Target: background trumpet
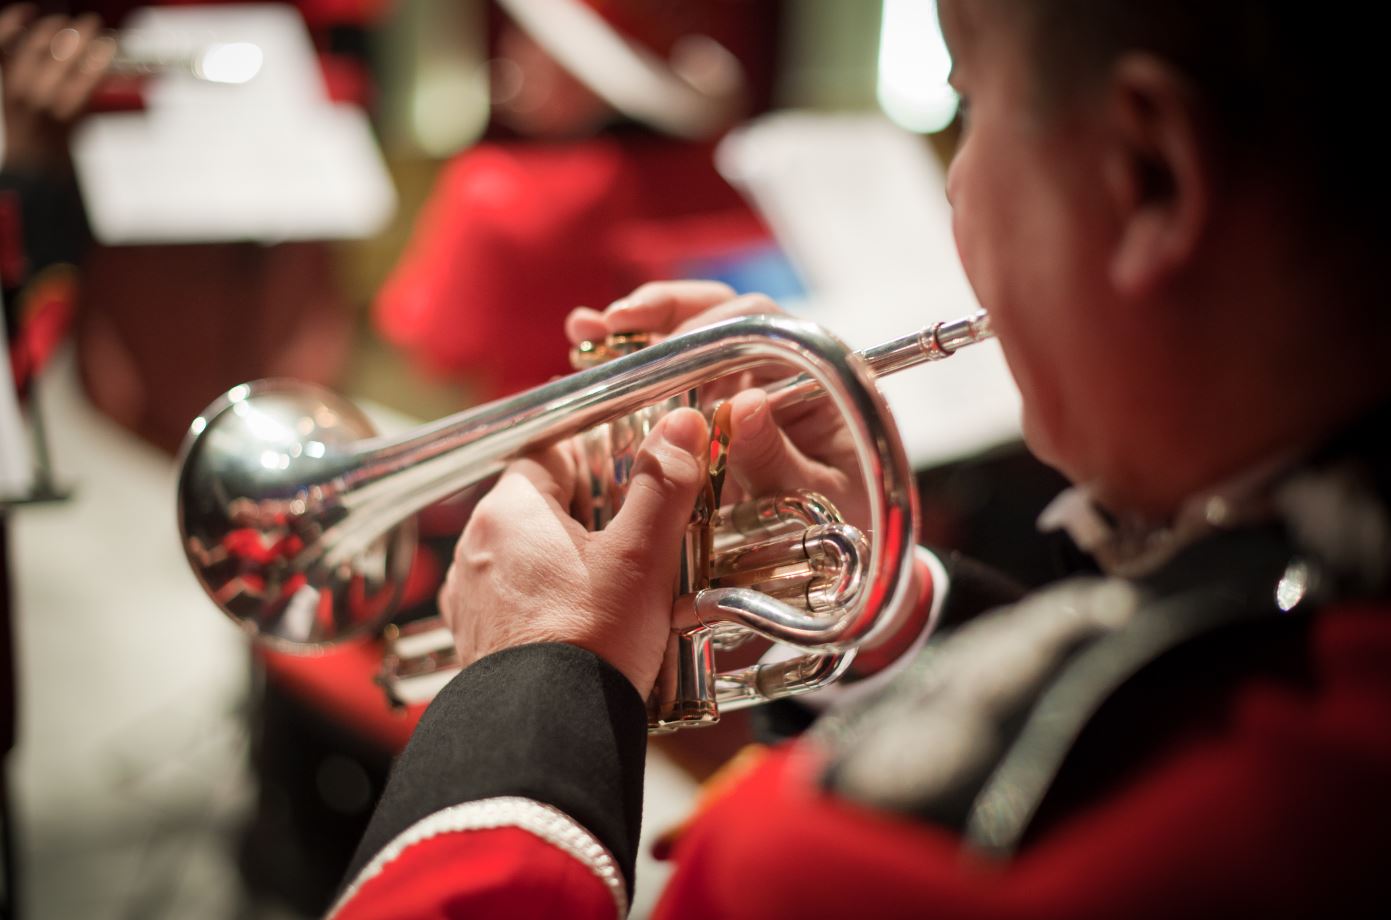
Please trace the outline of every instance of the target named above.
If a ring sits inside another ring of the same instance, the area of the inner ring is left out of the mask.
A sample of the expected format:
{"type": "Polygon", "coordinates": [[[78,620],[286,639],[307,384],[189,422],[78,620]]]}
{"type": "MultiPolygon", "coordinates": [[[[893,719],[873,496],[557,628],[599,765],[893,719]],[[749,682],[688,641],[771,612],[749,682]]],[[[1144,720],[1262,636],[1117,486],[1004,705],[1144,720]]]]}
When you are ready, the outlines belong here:
{"type": "MultiPolygon", "coordinates": [[[[103,53],[92,55],[92,60],[109,60],[105,65],[106,72],[118,76],[149,76],[172,73],[181,73],[203,82],[239,85],[253,80],[262,69],[264,53],[258,44],[242,41],[221,41],[177,32],[130,29],[109,31],[94,40],[94,45],[104,46],[103,53]]],[[[81,45],[81,34],[74,26],[58,29],[49,42],[49,52],[55,60],[62,61],[72,56],[81,45]]]]}
{"type": "MultiPolygon", "coordinates": [[[[778,362],[801,373],[769,388],[774,406],[814,397],[832,399],[852,436],[869,503],[867,532],[851,526],[819,496],[797,493],[720,507],[715,482],[686,539],[681,593],[693,595],[694,620],[676,630],[649,712],[653,729],[715,721],[720,706],[740,706],[814,689],[840,676],[860,643],[874,638],[908,586],[917,515],[910,470],[894,424],[873,381],[875,376],[944,357],[991,334],[983,312],[856,353],[819,327],[779,316],[736,319],[657,343],[536,389],[445,419],[395,439],[376,438],[362,413],[326,391],[285,381],[263,381],[234,388],[196,419],[184,448],[179,485],[179,522],[186,555],[209,596],[250,634],[279,648],[310,649],[375,631],[390,617],[415,547],[412,515],[431,503],[494,476],[513,458],[560,439],[582,434],[586,453],[633,450],[661,414],[678,405],[694,405],[699,384],[757,366],[778,362]],[[718,642],[751,632],[808,650],[792,660],[718,674],[711,663],[718,642]]],[[[623,463],[595,462],[591,468],[620,469],[617,478],[593,483],[597,500],[585,520],[600,527],[623,499],[623,463]]],[[[398,649],[388,687],[420,674],[402,663],[422,660],[398,649]]],[[[431,650],[426,672],[451,662],[431,650]]]]}
{"type": "Polygon", "coordinates": [[[253,80],[262,69],[264,57],[261,47],[253,43],[201,40],[195,36],[167,33],[128,30],[111,34],[118,46],[110,68],[112,73],[128,75],[151,75],[175,72],[183,73],[205,82],[238,85],[253,80]]]}

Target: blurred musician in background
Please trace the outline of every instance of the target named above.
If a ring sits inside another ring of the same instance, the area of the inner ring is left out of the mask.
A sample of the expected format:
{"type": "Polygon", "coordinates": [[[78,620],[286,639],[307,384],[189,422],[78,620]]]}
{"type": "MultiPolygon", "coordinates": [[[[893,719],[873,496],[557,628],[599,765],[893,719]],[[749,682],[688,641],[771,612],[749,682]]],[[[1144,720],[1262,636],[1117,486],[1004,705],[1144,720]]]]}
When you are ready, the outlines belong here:
{"type": "Polygon", "coordinates": [[[402,348],[427,372],[467,382],[480,403],[569,372],[566,343],[554,333],[573,304],[606,304],[648,278],[714,272],[750,245],[767,245],[767,232],[714,166],[714,145],[729,127],[769,106],[776,55],[780,4],[771,0],[694,0],[653,4],[644,0],[500,0],[494,6],[491,71],[492,120],[487,138],[445,164],[403,256],[377,298],[374,315],[383,337],[402,348]]]}
{"type": "MultiPolygon", "coordinates": [[[[3,120],[0,124],[0,314],[8,353],[0,363],[0,372],[13,375],[14,394],[27,403],[37,376],[69,331],[75,302],[78,264],[87,241],[85,221],[67,154],[67,132],[106,73],[115,45],[101,37],[98,17],[39,16],[32,3],[0,6],[0,92],[3,96],[3,120]]],[[[11,626],[7,501],[52,498],[47,467],[40,469],[28,495],[9,495],[0,490],[0,870],[0,911],[8,916],[18,903],[19,882],[7,778],[7,755],[16,742],[16,683],[11,626]]],[[[25,437],[28,433],[5,431],[3,437],[25,437]]]]}
{"type": "MultiPolygon", "coordinates": [[[[331,244],[325,240],[255,241],[207,241],[198,236],[194,242],[163,243],[96,241],[84,248],[81,270],[85,285],[74,293],[73,330],[79,375],[91,403],[113,420],[172,455],[182,438],[189,419],[215,394],[241,381],[262,376],[287,375],[336,383],[351,346],[353,314],[331,244]]],[[[146,108],[151,74],[126,66],[105,75],[91,68],[92,53],[112,57],[129,17],[145,7],[204,5],[205,0],[43,0],[33,18],[31,49],[49,58],[61,57],[70,71],[86,60],[89,83],[82,105],[72,110],[69,94],[53,101],[69,125],[85,112],[132,114],[146,108]],[[79,55],[71,47],[78,42],[95,42],[95,51],[79,55]],[[38,40],[42,31],[52,43],[38,40]]],[[[325,90],[333,100],[365,105],[374,93],[365,59],[367,36],[390,5],[388,0],[287,0],[282,5],[298,10],[312,36],[325,90]]],[[[51,162],[68,164],[67,131],[57,154],[51,162]]]]}
{"type": "MultiPolygon", "coordinates": [[[[948,182],[961,256],[1022,390],[1028,444],[1079,484],[1044,515],[1090,551],[1102,569],[978,616],[938,639],[874,699],[831,715],[722,785],[679,835],[661,916],[979,916],[1380,915],[1387,909],[1385,832],[1391,810],[1391,472],[1384,166],[1360,127],[1380,106],[1380,28],[1289,3],[942,0],[941,16],[970,115],[948,182]]],[[[401,760],[363,843],[336,916],[620,916],[630,891],[641,804],[645,705],[669,625],[672,549],[702,479],[706,422],[684,410],[670,415],[645,445],[629,503],[608,531],[586,534],[566,514],[573,464],[559,449],[515,465],[480,506],[460,543],[442,601],[469,667],[434,701],[401,760]]],[[[754,488],[808,476],[836,484],[821,445],[778,430],[757,391],[735,406],[731,459],[754,488]]],[[[649,287],[606,311],[574,314],[571,334],[640,327],[664,332],[769,305],[705,285],[649,287]]]]}
{"type": "MultiPolygon", "coordinates": [[[[111,67],[121,29],[140,7],[167,5],[159,0],[82,0],[11,4],[0,0],[0,57],[4,95],[3,156],[0,172],[0,271],[11,361],[21,398],[69,334],[75,339],[76,362],[93,403],[111,418],[172,453],[187,430],[189,420],[213,395],[249,378],[282,374],[329,381],[346,358],[352,316],[330,242],[314,240],[266,244],[249,240],[143,245],[92,244],[69,147],[74,127],[90,112],[141,110],[152,77],[139,68],[111,67]]],[[[294,4],[312,34],[325,90],[335,100],[365,103],[373,93],[365,58],[369,31],[391,6],[389,0],[298,0],[294,4]]],[[[7,582],[0,570],[0,746],[6,751],[14,741],[14,683],[9,657],[7,582]]],[[[251,834],[245,850],[265,859],[242,866],[247,890],[257,895],[277,884],[261,866],[280,867],[301,879],[312,875],[251,834]]],[[[351,839],[338,854],[332,850],[309,909],[320,909],[351,850],[351,839]]],[[[264,744],[257,748],[261,801],[282,802],[281,787],[264,779],[264,744]]],[[[302,746],[323,720],[316,711],[291,726],[302,746]]],[[[296,852],[283,820],[276,827],[281,847],[296,852]]],[[[261,740],[287,719],[256,725],[261,740]]],[[[354,813],[348,838],[355,838],[365,817],[354,813]]],[[[0,544],[5,511],[0,506],[0,544]]],[[[0,569],[7,565],[0,545],[0,569]]]]}
{"type": "Polygon", "coordinates": [[[33,4],[13,4],[0,9],[0,82],[3,86],[3,132],[0,136],[0,270],[13,363],[19,389],[23,392],[70,326],[76,293],[76,273],[88,236],[69,157],[67,141],[69,131],[104,78],[115,52],[115,42],[103,35],[99,17],[90,14],[74,18],[58,15],[39,16],[33,4]]]}

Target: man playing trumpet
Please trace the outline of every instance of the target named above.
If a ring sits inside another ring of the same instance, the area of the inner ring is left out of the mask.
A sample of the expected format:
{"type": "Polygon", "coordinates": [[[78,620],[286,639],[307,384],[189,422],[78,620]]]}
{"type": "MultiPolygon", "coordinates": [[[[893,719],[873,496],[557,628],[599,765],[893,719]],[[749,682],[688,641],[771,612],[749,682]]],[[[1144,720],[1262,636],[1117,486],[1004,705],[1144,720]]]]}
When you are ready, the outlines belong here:
{"type": "MultiPolygon", "coordinates": [[[[1378,265],[1385,197],[1365,141],[1346,130],[1371,112],[1377,28],[1347,26],[1288,4],[1075,0],[941,0],[942,21],[970,118],[948,180],[960,255],[1021,389],[1029,447],[1079,484],[1044,515],[1093,554],[1105,574],[1069,580],[943,634],[872,699],[830,714],[802,738],[770,753],[699,812],[674,846],[675,869],[661,916],[1103,916],[1380,914],[1391,764],[1391,503],[1385,274],[1378,265]],[[1329,130],[1317,137],[1298,116],[1317,102],[1329,130]]],[[[562,448],[513,464],[462,535],[440,603],[468,668],[437,698],[395,771],[336,911],[341,918],[414,915],[613,916],[629,897],[640,810],[645,709],[670,627],[674,552],[703,480],[707,429],[699,413],[673,411],[640,453],[628,502],[607,530],[588,534],[567,513],[576,469],[562,448]]],[[[833,423],[815,412],[782,427],[757,389],[733,397],[730,468],[749,491],[807,485],[855,505],[833,423]]],[[[576,311],[567,325],[572,339],[637,328],[665,333],[772,306],[705,283],[651,285],[602,312],[576,311]]]]}

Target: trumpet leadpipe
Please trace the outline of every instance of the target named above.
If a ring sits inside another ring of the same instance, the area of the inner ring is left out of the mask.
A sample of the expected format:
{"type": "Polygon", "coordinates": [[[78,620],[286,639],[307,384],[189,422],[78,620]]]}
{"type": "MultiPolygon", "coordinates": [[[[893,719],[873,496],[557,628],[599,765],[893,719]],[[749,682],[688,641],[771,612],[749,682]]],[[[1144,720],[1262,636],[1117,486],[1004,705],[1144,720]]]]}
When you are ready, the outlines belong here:
{"type": "MultiPolygon", "coordinates": [[[[986,311],[978,311],[970,315],[953,321],[935,323],[917,331],[856,353],[866,364],[874,378],[886,376],[922,364],[946,359],[962,348],[995,337],[986,311]]],[[[808,374],[801,374],[763,387],[775,409],[788,407],[824,395],[824,390],[808,374]]]]}

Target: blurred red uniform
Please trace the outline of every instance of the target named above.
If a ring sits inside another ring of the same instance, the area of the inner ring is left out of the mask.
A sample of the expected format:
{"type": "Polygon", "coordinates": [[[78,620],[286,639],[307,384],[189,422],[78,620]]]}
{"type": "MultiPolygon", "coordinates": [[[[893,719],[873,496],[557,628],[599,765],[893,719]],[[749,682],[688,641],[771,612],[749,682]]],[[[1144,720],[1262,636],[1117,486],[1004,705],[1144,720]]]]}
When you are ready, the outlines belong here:
{"type": "Polygon", "coordinates": [[[375,317],[382,334],[433,372],[472,378],[483,397],[493,397],[539,384],[570,370],[561,322],[574,305],[603,306],[650,278],[671,277],[686,260],[759,242],[765,237],[761,224],[713,168],[710,145],[678,143],[634,132],[632,137],[611,134],[573,143],[484,143],[447,165],[419,222],[412,243],[378,298],[375,317]]]}
{"type": "Polygon", "coordinates": [[[717,0],[668,5],[612,0],[563,5],[582,16],[578,31],[556,22],[535,0],[507,0],[501,5],[521,22],[499,21],[495,46],[512,69],[518,95],[545,83],[522,103],[498,103],[493,138],[461,154],[444,168],[406,252],[379,297],[375,315],[380,332],[431,372],[467,379],[485,399],[533,386],[570,370],[561,321],[577,305],[603,306],[647,280],[703,273],[699,264],[767,241],[761,222],[716,170],[713,154],[718,135],[740,117],[767,107],[776,39],[777,3],[717,0]],[[701,96],[666,69],[696,39],[730,70],[730,100],[701,96]],[[630,99],[605,69],[614,55],[650,64],[657,76],[630,99]],[[663,117],[663,91],[674,92],[673,109],[690,102],[690,112],[663,117]]]}

